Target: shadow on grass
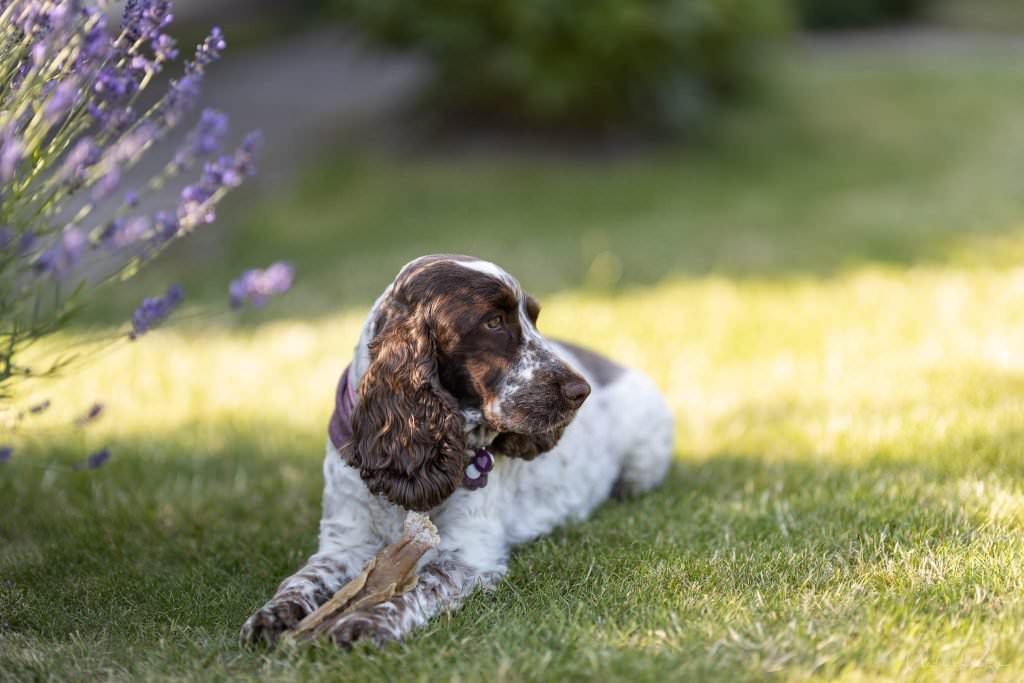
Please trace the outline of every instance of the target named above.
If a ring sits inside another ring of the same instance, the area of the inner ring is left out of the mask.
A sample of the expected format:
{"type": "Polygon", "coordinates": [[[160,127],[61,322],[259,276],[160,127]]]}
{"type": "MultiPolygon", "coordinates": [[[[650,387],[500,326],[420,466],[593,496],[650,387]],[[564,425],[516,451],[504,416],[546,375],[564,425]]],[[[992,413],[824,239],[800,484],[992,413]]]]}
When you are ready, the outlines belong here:
{"type": "MultiPolygon", "coordinates": [[[[658,680],[667,675],[764,671],[751,657],[785,656],[786,666],[812,670],[820,633],[788,632],[786,623],[815,623],[868,632],[884,607],[905,599],[937,623],[990,615],[989,606],[966,604],[977,582],[962,572],[914,583],[927,557],[969,556],[971,547],[994,533],[992,519],[957,489],[958,478],[978,465],[935,467],[929,458],[877,459],[849,466],[805,456],[769,462],[757,454],[726,453],[678,461],[661,489],[639,499],[605,504],[588,522],[571,525],[514,553],[509,577],[494,594],[474,596],[463,611],[436,621],[403,645],[380,652],[358,651],[344,660],[349,673],[413,679],[443,671],[470,676],[512,671],[523,680],[605,675],[622,679],[658,680]],[[468,662],[464,650],[472,641],[475,655],[468,662]]],[[[27,455],[0,470],[0,499],[6,501],[0,531],[0,667],[17,677],[113,674],[117,677],[274,675],[303,677],[329,673],[339,657],[325,649],[298,656],[247,654],[237,648],[238,626],[314,548],[321,484],[321,435],[290,432],[284,425],[263,425],[269,438],[223,425],[219,435],[201,440],[166,434],[112,444],[116,456],[101,470],[82,472],[32,466],[44,457],[61,461],[75,456],[62,450],[27,455]]],[[[991,462],[983,469],[1012,489],[1024,482],[1020,466],[991,462]]],[[[857,661],[856,647],[836,654],[834,663],[857,661]]],[[[995,578],[985,589],[999,596],[1009,589],[995,578]]]]}

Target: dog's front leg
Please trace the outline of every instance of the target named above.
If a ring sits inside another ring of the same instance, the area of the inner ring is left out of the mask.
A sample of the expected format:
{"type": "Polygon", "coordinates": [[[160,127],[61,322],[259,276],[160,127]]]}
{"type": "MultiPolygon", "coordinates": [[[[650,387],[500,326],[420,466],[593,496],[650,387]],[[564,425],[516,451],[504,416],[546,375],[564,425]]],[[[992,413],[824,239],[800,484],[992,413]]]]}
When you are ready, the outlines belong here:
{"type": "Polygon", "coordinates": [[[300,621],[333,595],[338,589],[358,574],[385,542],[373,530],[374,505],[355,471],[344,467],[338,457],[329,452],[324,465],[325,482],[324,515],[320,525],[319,549],[298,572],[282,581],[273,597],[250,617],[241,629],[242,642],[274,644],[283,632],[293,629],[300,621]]]}
{"type": "Polygon", "coordinates": [[[476,588],[493,588],[504,573],[504,568],[484,571],[472,567],[450,556],[442,556],[420,569],[416,586],[410,591],[378,605],[349,614],[339,620],[330,631],[330,637],[339,646],[347,649],[357,642],[364,641],[379,645],[399,640],[437,614],[456,610],[476,588]]]}
{"type": "Polygon", "coordinates": [[[273,645],[284,632],[293,629],[300,621],[333,595],[339,588],[359,573],[364,565],[375,552],[375,546],[367,545],[363,547],[323,550],[312,556],[304,567],[281,583],[272,598],[246,621],[242,628],[240,636],[243,643],[261,643],[273,645]]]}

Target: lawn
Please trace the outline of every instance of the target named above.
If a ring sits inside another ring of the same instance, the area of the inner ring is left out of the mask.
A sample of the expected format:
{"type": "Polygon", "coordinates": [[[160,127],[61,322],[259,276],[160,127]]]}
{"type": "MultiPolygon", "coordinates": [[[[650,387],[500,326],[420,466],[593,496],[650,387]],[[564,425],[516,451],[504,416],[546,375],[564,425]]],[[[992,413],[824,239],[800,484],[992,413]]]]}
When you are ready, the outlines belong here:
{"type": "MultiPolygon", "coordinates": [[[[1019,680],[1024,674],[1024,274],[1024,253],[1024,46],[1007,41],[910,38],[802,44],[778,59],[773,93],[722,119],[703,141],[676,148],[593,153],[423,150],[398,156],[340,147],[297,187],[236,209],[227,243],[176,250],[141,286],[181,276],[197,305],[218,305],[223,283],[237,267],[283,257],[296,262],[301,280],[295,291],[260,314],[196,319],[96,358],[69,379],[39,389],[55,403],[0,473],[0,679],[524,680],[831,679],[1019,680]],[[678,416],[676,462],[666,483],[651,496],[603,506],[594,517],[516,552],[505,584],[398,645],[340,655],[326,647],[289,654],[250,653],[236,645],[239,625],[315,547],[324,433],[333,388],[369,303],[401,263],[420,252],[465,251],[500,260],[545,301],[541,330],[589,344],[651,373],[678,416]],[[103,469],[79,473],[61,466],[104,444],[115,454],[103,469]],[[107,403],[107,415],[85,431],[61,426],[96,398],[107,403]]],[[[92,313],[95,324],[124,317],[128,299],[116,295],[92,313]]]]}

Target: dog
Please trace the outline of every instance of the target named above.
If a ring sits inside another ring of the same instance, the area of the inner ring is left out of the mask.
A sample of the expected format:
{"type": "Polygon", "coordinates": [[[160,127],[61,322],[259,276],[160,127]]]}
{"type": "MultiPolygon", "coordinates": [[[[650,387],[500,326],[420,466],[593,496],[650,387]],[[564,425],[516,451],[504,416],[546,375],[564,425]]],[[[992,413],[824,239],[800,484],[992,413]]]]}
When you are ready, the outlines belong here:
{"type": "Polygon", "coordinates": [[[408,262],[373,305],[337,390],[323,468],[325,483],[318,549],[303,568],[282,582],[273,597],[243,624],[242,642],[272,644],[356,575],[383,546],[399,538],[408,509],[427,512],[439,531],[441,543],[420,560],[419,581],[411,591],[339,619],[329,635],[343,649],[363,640],[380,645],[400,639],[439,613],[455,610],[476,589],[493,589],[505,574],[511,549],[572,521],[583,520],[606,498],[647,492],[664,479],[672,454],[673,416],[652,380],[579,346],[545,338],[536,329],[541,306],[509,274],[493,263],[460,255],[430,255],[408,262]]]}

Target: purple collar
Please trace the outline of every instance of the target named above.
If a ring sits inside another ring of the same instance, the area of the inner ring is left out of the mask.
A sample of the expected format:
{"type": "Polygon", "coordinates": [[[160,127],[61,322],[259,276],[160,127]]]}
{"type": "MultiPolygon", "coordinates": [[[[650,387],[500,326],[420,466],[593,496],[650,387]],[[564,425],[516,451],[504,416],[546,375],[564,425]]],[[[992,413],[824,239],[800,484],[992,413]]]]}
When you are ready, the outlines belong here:
{"type": "Polygon", "coordinates": [[[335,407],[328,426],[328,433],[331,443],[337,451],[342,452],[343,447],[353,439],[352,417],[356,403],[356,389],[350,378],[351,372],[351,364],[342,373],[336,392],[335,407]]]}
{"type": "MultiPolygon", "coordinates": [[[[343,371],[336,390],[335,407],[328,425],[328,433],[331,443],[339,453],[344,453],[343,448],[353,440],[352,418],[357,399],[355,384],[351,380],[351,364],[343,371]]],[[[466,468],[463,483],[464,487],[471,490],[482,488],[487,485],[487,474],[493,469],[494,457],[487,449],[476,449],[466,468]]]]}

